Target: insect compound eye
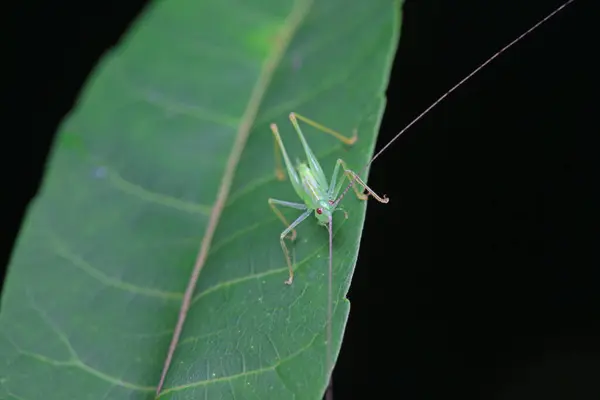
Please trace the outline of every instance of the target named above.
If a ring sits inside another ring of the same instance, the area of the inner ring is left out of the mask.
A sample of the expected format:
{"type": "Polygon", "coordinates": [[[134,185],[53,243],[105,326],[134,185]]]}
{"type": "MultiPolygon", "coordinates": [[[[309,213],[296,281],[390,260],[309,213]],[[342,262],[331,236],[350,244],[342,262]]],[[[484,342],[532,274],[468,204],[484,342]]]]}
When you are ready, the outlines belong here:
{"type": "Polygon", "coordinates": [[[316,210],[317,214],[320,214],[318,215],[322,214],[323,210],[322,212],[322,208],[317,208],[316,210]]]}

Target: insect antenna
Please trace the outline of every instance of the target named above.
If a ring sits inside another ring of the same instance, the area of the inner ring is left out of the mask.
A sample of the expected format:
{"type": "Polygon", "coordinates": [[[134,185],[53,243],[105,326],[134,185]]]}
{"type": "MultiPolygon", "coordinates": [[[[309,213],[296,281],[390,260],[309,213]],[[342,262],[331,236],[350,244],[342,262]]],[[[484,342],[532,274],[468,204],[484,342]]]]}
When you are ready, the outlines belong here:
{"type": "Polygon", "coordinates": [[[333,308],[332,304],[333,300],[333,265],[333,220],[332,215],[329,215],[328,234],[329,232],[329,249],[328,272],[328,302],[326,334],[327,338],[327,352],[326,375],[328,384],[327,393],[331,394],[332,366],[332,317],[333,308]]]}
{"type": "Polygon", "coordinates": [[[335,208],[343,198],[347,192],[354,184],[358,176],[362,175],[371,164],[394,142],[406,131],[413,125],[421,119],[449,95],[486,66],[497,57],[507,50],[562,10],[575,0],[568,0],[545,17],[539,21],[530,28],[499,50],[474,70],[441,96],[420,114],[415,118],[390,140],[382,149],[377,152],[358,174],[356,174],[335,202],[334,204],[335,208]]]}

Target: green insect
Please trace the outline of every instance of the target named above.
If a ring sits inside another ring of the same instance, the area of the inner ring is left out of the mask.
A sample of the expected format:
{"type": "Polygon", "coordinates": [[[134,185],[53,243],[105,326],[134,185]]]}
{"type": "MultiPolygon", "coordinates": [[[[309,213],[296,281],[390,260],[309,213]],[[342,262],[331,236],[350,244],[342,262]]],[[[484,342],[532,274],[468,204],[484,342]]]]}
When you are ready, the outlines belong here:
{"type": "Polygon", "coordinates": [[[337,160],[330,183],[328,184],[322,168],[307,142],[298,123],[298,119],[314,127],[323,132],[331,135],[348,145],[354,144],[358,138],[356,134],[349,138],[320,124],[298,114],[291,112],[289,117],[299,137],[305,152],[307,162],[300,162],[294,167],[287,153],[276,124],[271,124],[271,128],[275,141],[276,175],[281,180],[286,179],[281,163],[281,154],[295,192],[304,203],[297,203],[269,198],[268,203],[280,220],[285,224],[286,228],[280,235],[280,242],[289,270],[289,276],[285,283],[291,286],[294,273],[288,250],[284,239],[290,235],[289,239],[293,241],[296,236],[295,228],[313,212],[319,224],[328,227],[331,243],[332,221],[333,212],[342,211],[348,217],[346,211],[339,207],[336,200],[344,182],[344,177],[348,178],[350,182],[355,181],[366,190],[367,194],[360,192],[357,187],[352,186],[359,200],[366,200],[370,194],[378,201],[382,203],[388,203],[389,199],[385,196],[381,197],[368,187],[356,173],[348,169],[346,163],[341,159],[337,160]],[[289,224],[277,206],[288,207],[304,211],[295,221],[289,224]],[[339,179],[340,172],[344,175],[339,179]]]}
{"type": "MultiPolygon", "coordinates": [[[[355,172],[348,169],[346,163],[341,159],[337,159],[331,180],[328,184],[322,168],[307,142],[298,123],[298,119],[325,133],[329,134],[348,145],[354,144],[358,138],[356,134],[349,138],[320,124],[298,114],[291,112],[289,117],[299,137],[305,152],[307,162],[298,162],[295,168],[290,160],[280,135],[276,124],[271,124],[271,128],[275,141],[274,145],[276,165],[276,174],[279,180],[285,180],[285,174],[281,161],[282,155],[291,182],[296,193],[304,203],[292,202],[269,198],[268,203],[276,215],[284,224],[286,228],[280,235],[280,242],[289,270],[289,276],[284,284],[291,285],[293,281],[294,273],[293,267],[285,241],[288,236],[291,241],[295,241],[296,233],[295,228],[313,212],[319,224],[328,228],[329,237],[328,299],[327,334],[327,370],[329,375],[332,368],[332,332],[331,328],[332,306],[332,250],[333,246],[332,229],[333,222],[332,217],[334,212],[341,210],[348,219],[347,212],[337,205],[342,199],[337,197],[341,190],[344,182],[344,177],[348,178],[359,200],[367,200],[370,194],[381,203],[388,203],[389,199],[385,195],[381,197],[368,187],[355,172]],[[288,207],[304,211],[291,225],[276,206],[288,207]],[[362,193],[353,183],[358,182],[367,193],[362,193]],[[340,180],[339,173],[343,174],[340,180]]],[[[348,190],[348,186],[342,195],[348,190]]]]}

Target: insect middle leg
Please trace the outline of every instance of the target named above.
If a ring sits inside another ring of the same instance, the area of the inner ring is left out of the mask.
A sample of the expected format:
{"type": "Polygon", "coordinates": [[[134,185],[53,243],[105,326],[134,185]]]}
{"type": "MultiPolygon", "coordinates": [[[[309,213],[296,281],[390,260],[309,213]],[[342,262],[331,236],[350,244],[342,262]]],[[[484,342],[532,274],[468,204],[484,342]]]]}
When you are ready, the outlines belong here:
{"type": "MultiPolygon", "coordinates": [[[[268,201],[269,205],[273,211],[286,227],[290,226],[290,224],[285,217],[277,207],[277,205],[292,208],[302,210],[306,210],[307,208],[305,204],[285,201],[269,198],[268,201]]],[[[291,233],[290,240],[294,241],[296,237],[296,230],[292,228],[291,233]]]]}

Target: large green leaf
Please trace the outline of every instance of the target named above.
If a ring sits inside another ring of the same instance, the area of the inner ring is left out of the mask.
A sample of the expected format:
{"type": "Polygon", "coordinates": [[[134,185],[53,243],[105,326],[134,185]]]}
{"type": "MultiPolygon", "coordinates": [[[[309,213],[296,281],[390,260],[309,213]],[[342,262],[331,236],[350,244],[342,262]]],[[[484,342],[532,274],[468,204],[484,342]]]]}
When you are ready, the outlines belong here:
{"type": "MultiPolygon", "coordinates": [[[[327,301],[327,233],[312,217],[300,226],[294,252],[297,268],[293,286],[283,285],[288,273],[278,239],[283,226],[266,204],[269,197],[298,201],[289,183],[275,180],[270,122],[278,123],[290,155],[303,157],[298,139],[286,117],[290,111],[298,112],[348,134],[357,128],[360,139],[351,149],[309,127],[304,132],[328,174],[339,156],[353,168],[361,169],[372,153],[384,103],[384,92],[399,30],[400,1],[295,0],[231,1],[166,0],[154,2],[119,46],[104,57],[82,93],[75,109],[60,128],[40,193],[31,205],[10,261],[0,317],[0,398],[28,399],[154,399],[185,291],[202,245],[207,251],[190,307],[166,379],[160,399],[318,399],[324,389],[326,357],[325,336],[327,301]]],[[[336,217],[334,227],[334,351],[338,352],[350,305],[345,299],[357,255],[366,206],[351,195],[344,200],[350,219],[336,217]]]]}

